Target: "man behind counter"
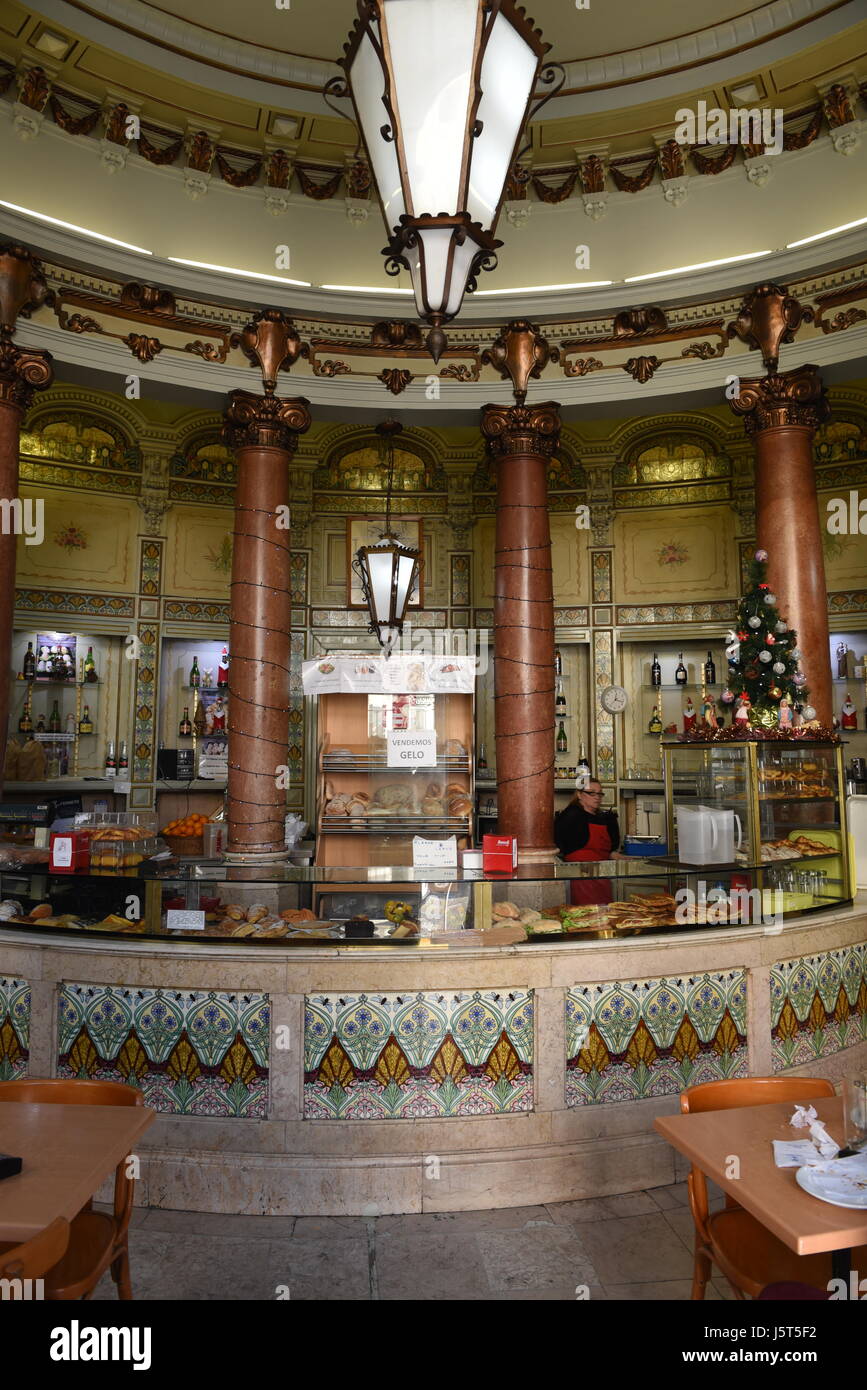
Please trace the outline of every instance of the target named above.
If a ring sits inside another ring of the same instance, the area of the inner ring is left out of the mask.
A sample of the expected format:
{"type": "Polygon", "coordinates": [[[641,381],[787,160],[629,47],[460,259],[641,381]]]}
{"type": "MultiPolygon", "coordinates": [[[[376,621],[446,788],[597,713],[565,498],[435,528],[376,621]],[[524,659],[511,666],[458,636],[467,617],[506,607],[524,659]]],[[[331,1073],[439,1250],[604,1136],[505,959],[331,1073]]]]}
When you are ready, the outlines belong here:
{"type": "MultiPolygon", "coordinates": [[[[616,812],[599,810],[603,792],[600,782],[591,778],[578,788],[572,799],[563,810],[556,814],[554,824],[555,841],[565,862],[583,862],[613,859],[622,860],[629,857],[619,852],[620,831],[616,812]]],[[[571,903],[611,902],[611,887],[606,880],[573,880],[571,886],[571,903]]]]}

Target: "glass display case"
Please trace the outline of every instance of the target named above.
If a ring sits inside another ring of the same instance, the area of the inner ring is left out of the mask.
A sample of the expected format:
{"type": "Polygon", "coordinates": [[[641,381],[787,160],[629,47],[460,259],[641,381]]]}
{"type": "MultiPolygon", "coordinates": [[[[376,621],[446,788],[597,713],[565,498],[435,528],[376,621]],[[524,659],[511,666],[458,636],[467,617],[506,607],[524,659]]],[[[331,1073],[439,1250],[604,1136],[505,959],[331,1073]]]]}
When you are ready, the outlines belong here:
{"type": "Polygon", "coordinates": [[[133,867],[66,873],[50,872],[47,862],[16,859],[8,847],[0,847],[0,928],[62,937],[70,934],[169,941],[328,947],[343,949],[497,946],[573,943],[746,926],[778,931],[787,918],[840,901],[830,890],[836,856],[825,856],[825,891],[793,893],[777,878],[786,868],[749,862],[732,866],[669,865],[658,860],[519,866],[511,876],[449,869],[268,866],[268,870],[216,863],[152,860],[133,867]],[[592,903],[572,904],[573,883],[593,879],[592,903]]]}
{"type": "Polygon", "coordinates": [[[847,835],[843,751],[841,743],[795,738],[714,742],[663,742],[668,844],[677,862],[705,860],[706,868],[741,868],[749,887],[781,891],[786,911],[809,910],[853,899],[847,835]]]}

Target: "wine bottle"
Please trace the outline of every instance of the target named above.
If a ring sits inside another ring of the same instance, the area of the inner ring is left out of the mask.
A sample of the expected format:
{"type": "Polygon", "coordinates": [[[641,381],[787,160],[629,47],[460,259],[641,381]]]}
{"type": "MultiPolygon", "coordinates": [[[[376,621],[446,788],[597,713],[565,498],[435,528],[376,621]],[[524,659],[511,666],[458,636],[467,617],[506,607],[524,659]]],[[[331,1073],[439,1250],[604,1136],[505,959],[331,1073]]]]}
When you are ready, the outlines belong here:
{"type": "Polygon", "coordinates": [[[30,693],[28,692],[19,721],[18,726],[19,732],[29,735],[33,730],[32,714],[30,698],[30,693]]]}
{"type": "Polygon", "coordinates": [[[91,718],[89,706],[85,703],[79,723],[78,735],[89,735],[94,733],[94,727],[91,718]]]}
{"type": "Polygon", "coordinates": [[[227,647],[223,646],[222,652],[219,663],[217,677],[217,688],[223,688],[229,685],[228,673],[229,655],[227,647]]]}
{"type": "Polygon", "coordinates": [[[554,658],[554,663],[555,675],[558,677],[562,676],[562,656],[559,647],[555,647],[554,658]]]}
{"type": "Polygon", "coordinates": [[[55,698],[49,718],[48,725],[48,732],[53,733],[59,733],[61,730],[61,721],[57,698],[55,698]]]}
{"type": "Polygon", "coordinates": [[[687,684],[688,678],[687,670],[683,662],[683,655],[681,651],[679,654],[679,659],[675,674],[675,681],[677,685],[684,686],[687,684]]]}
{"type": "Polygon", "coordinates": [[[87,654],[84,661],[84,683],[95,683],[98,679],[93,655],[92,646],[89,646],[87,654]]]}
{"type": "Polygon", "coordinates": [[[479,771],[487,770],[488,766],[486,755],[486,747],[484,743],[480,743],[477,765],[479,771]]]}
{"type": "Polygon", "coordinates": [[[704,671],[705,683],[708,685],[714,685],[716,682],[716,670],[711,651],[708,651],[707,658],[705,664],[704,671]]]}
{"type": "Polygon", "coordinates": [[[651,668],[651,686],[658,688],[661,686],[661,668],[656,651],[654,653],[651,668]]]}
{"type": "Polygon", "coordinates": [[[117,769],[114,741],[110,739],[107,749],[105,763],[104,774],[107,779],[112,779],[116,777],[117,769]]]}
{"type": "Polygon", "coordinates": [[[118,761],[118,771],[127,771],[129,766],[127,745],[126,741],[121,741],[120,750],[118,761]]]}
{"type": "Polygon", "coordinates": [[[577,777],[591,778],[591,767],[585,755],[583,743],[580,748],[580,755],[576,769],[577,777]]]}
{"type": "Polygon", "coordinates": [[[192,666],[189,675],[189,684],[191,688],[196,689],[200,688],[201,684],[201,675],[198,667],[197,656],[194,656],[192,666]]]}
{"type": "Polygon", "coordinates": [[[189,716],[189,711],[188,707],[184,707],[183,717],[180,722],[178,731],[179,737],[185,737],[192,736],[193,728],[189,716]]]}
{"type": "Polygon", "coordinates": [[[565,717],[567,711],[566,698],[562,686],[562,682],[558,679],[556,686],[555,713],[558,718],[565,717]]]}
{"type": "Polygon", "coordinates": [[[200,699],[196,703],[193,719],[193,727],[196,734],[201,737],[205,734],[207,726],[204,708],[200,699]]]}
{"type": "Polygon", "coordinates": [[[23,676],[25,680],[31,680],[35,678],[36,672],[36,659],[33,650],[33,642],[28,642],[27,650],[23,660],[23,676]]]}
{"type": "Polygon", "coordinates": [[[566,753],[568,750],[568,741],[563,721],[560,720],[559,726],[556,738],[556,751],[559,753],[566,753]]]}

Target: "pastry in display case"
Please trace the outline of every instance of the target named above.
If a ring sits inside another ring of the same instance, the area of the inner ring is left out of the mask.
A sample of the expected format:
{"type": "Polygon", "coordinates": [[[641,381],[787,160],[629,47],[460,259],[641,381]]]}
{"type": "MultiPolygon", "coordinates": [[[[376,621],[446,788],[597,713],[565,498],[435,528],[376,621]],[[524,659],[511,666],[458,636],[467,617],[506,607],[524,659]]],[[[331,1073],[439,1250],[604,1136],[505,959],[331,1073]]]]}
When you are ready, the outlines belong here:
{"type": "Polygon", "coordinates": [[[703,861],[714,869],[728,860],[728,867],[754,865],[757,886],[782,890],[789,910],[817,909],[852,900],[842,744],[800,736],[663,744],[668,842],[679,860],[703,861]]]}

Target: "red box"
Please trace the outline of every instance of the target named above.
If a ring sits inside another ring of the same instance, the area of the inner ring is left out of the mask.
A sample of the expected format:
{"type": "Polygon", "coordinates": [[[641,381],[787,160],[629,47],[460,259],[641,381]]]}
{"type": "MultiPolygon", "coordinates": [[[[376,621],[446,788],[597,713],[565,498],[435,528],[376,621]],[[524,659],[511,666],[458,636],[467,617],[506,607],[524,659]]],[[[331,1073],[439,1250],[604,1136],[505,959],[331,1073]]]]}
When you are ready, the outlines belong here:
{"type": "Polygon", "coordinates": [[[73,873],[90,868],[90,833],[86,831],[71,831],[51,834],[49,868],[52,873],[73,873]]]}
{"type": "Polygon", "coordinates": [[[518,847],[516,837],[485,834],[483,838],[483,868],[486,871],[510,873],[517,867],[518,847]]]}

